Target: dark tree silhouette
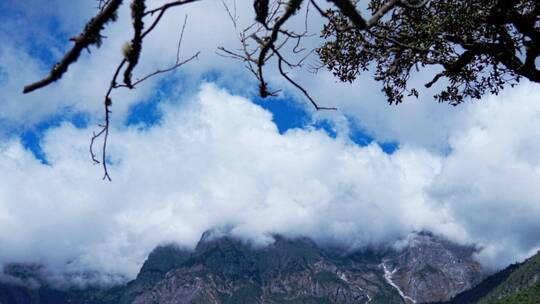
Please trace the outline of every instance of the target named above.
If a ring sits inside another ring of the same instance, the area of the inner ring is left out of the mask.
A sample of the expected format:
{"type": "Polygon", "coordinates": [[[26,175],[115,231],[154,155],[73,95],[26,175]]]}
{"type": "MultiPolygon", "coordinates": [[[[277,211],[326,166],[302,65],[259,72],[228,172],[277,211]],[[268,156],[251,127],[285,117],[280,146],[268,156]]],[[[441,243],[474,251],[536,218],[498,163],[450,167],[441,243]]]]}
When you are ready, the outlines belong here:
{"type": "Polygon", "coordinates": [[[448,85],[434,97],[440,101],[456,105],[468,98],[478,99],[487,92],[496,94],[508,84],[513,86],[523,77],[540,84],[540,72],[537,60],[540,54],[540,2],[529,0],[465,0],[413,1],[397,1],[371,0],[368,9],[377,17],[382,12],[388,16],[375,22],[369,22],[362,28],[358,26],[349,27],[350,14],[343,11],[329,10],[327,14],[329,21],[323,30],[323,36],[329,40],[317,51],[323,63],[342,81],[353,81],[360,72],[373,68],[376,80],[382,81],[383,89],[390,103],[401,103],[405,94],[418,96],[418,90],[407,85],[412,72],[430,66],[442,67],[425,86],[430,87],[442,78],[446,78],[448,85]]]}
{"type": "MultiPolygon", "coordinates": [[[[429,87],[439,81],[443,82],[443,89],[434,96],[440,101],[456,105],[468,98],[479,98],[488,92],[496,94],[507,85],[514,86],[522,77],[540,84],[540,72],[537,61],[540,54],[540,2],[535,0],[334,0],[254,0],[252,4],[255,14],[254,24],[240,30],[237,25],[236,11],[223,3],[237,33],[241,47],[237,50],[219,49],[219,54],[242,61],[259,83],[259,93],[261,97],[275,96],[278,91],[271,91],[265,79],[265,66],[271,60],[276,60],[278,71],[283,78],[302,92],[317,110],[331,110],[336,108],[319,106],[303,86],[287,74],[291,69],[303,68],[306,57],[313,53],[318,54],[321,64],[311,69],[329,68],[340,81],[353,82],[362,71],[371,71],[376,80],[380,81],[390,104],[401,103],[405,95],[418,97],[419,90],[408,85],[411,73],[433,66],[424,73],[434,73],[433,79],[424,86],[429,87]],[[320,35],[326,40],[319,48],[306,50],[303,43],[308,34],[308,16],[310,10],[328,21],[320,35]],[[305,7],[305,30],[297,33],[285,26],[287,22],[305,7]],[[290,59],[284,49],[292,49],[293,55],[304,54],[299,60],[290,59]],[[331,9],[321,8],[328,1],[331,9]],[[367,9],[359,9],[362,4],[367,5],[367,9]]],[[[202,0],[186,0],[170,1],[157,8],[147,8],[144,0],[131,0],[133,38],[124,46],[124,57],[119,63],[104,97],[105,121],[98,133],[93,134],[90,146],[90,153],[95,163],[102,163],[104,170],[104,178],[110,179],[107,169],[106,154],[112,91],[122,87],[131,89],[150,77],[173,70],[196,58],[198,53],[182,62],[177,54],[176,63],[169,68],[155,71],[133,81],[132,75],[137,65],[145,37],[151,33],[168,10],[202,0]],[[100,161],[92,149],[96,139],[101,137],[103,141],[100,161]],[[120,83],[118,78],[122,71],[124,76],[120,83]]],[[[101,32],[108,23],[114,22],[122,0],[98,0],[98,11],[79,35],[72,38],[74,45],[52,69],[47,77],[25,87],[23,92],[28,93],[57,81],[79,57],[82,51],[94,45],[98,47],[104,42],[101,32]]],[[[185,20],[178,46],[179,51],[185,26],[185,20]]],[[[243,5],[250,3],[242,0],[243,5]]]]}

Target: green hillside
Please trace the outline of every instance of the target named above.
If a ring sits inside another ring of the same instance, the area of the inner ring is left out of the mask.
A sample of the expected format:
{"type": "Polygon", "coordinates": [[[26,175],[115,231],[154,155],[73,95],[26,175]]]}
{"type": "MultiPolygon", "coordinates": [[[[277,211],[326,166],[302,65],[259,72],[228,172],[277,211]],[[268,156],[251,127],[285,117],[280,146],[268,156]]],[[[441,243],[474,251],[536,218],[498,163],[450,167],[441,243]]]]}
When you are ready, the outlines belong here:
{"type": "Polygon", "coordinates": [[[540,304],[540,252],[525,261],[521,263],[511,265],[505,269],[488,277],[482,282],[475,287],[458,295],[444,304],[540,304]]]}
{"type": "Polygon", "coordinates": [[[524,299],[536,297],[538,299],[540,296],[539,290],[540,278],[540,253],[537,253],[536,255],[530,258],[523,263],[515,270],[511,273],[507,279],[479,301],[478,304],[505,303],[531,303],[538,304],[540,301],[524,302],[514,302],[518,299],[524,299]]]}
{"type": "Polygon", "coordinates": [[[524,289],[497,302],[497,304],[536,304],[540,303],[540,284],[538,281],[534,286],[524,289]]]}

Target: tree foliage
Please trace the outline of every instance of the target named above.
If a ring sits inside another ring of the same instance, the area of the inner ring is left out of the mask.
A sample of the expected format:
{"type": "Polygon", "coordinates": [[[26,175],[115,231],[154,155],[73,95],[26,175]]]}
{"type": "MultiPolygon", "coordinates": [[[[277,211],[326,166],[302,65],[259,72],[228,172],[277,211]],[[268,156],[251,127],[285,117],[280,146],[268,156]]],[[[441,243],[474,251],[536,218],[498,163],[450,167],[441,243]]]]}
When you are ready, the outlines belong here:
{"type": "Polygon", "coordinates": [[[370,26],[363,28],[349,26],[350,17],[338,10],[327,11],[329,21],[321,33],[328,41],[317,50],[322,62],[342,81],[352,82],[361,72],[373,69],[375,79],[382,82],[383,90],[390,103],[401,103],[405,95],[419,96],[418,90],[409,85],[409,80],[413,72],[434,66],[442,71],[436,74],[425,86],[430,87],[441,78],[447,78],[447,85],[434,97],[440,101],[456,105],[468,98],[477,99],[487,93],[497,93],[507,85],[514,85],[523,77],[540,84],[540,72],[536,63],[540,52],[540,2],[529,0],[512,1],[508,0],[447,0],[410,2],[406,1],[372,0],[369,4],[369,9],[374,15],[394,3],[391,9],[385,12],[386,16],[370,26]]]}

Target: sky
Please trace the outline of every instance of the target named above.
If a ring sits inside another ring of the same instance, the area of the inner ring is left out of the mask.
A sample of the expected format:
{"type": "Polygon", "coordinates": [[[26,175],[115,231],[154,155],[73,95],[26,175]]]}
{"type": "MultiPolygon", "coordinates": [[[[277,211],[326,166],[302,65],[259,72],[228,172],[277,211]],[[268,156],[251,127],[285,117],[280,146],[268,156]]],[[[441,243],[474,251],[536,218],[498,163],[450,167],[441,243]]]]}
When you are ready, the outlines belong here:
{"type": "MultiPolygon", "coordinates": [[[[172,242],[191,249],[207,229],[226,229],[233,235],[265,245],[276,232],[290,237],[307,236],[319,242],[332,242],[355,248],[392,242],[416,231],[428,231],[460,243],[479,246],[478,259],[486,268],[499,268],[528,256],[540,249],[540,86],[525,81],[497,96],[489,96],[454,107],[434,101],[429,91],[400,105],[388,106],[377,83],[367,73],[352,84],[339,84],[327,70],[313,74],[303,70],[290,71],[290,75],[302,83],[321,105],[337,107],[337,111],[317,112],[298,91],[283,81],[271,63],[267,69],[270,86],[284,90],[277,98],[263,99],[257,96],[257,84],[241,63],[216,55],[217,46],[238,47],[236,32],[220,1],[204,1],[170,11],[145,43],[135,77],[170,65],[176,59],[176,45],[182,23],[187,13],[188,20],[181,50],[182,59],[200,51],[200,58],[173,72],[152,79],[133,90],[114,91],[108,154],[111,182],[102,180],[102,168],[92,163],[88,150],[91,136],[103,119],[102,99],[116,64],[121,60],[121,45],[131,38],[128,4],[123,6],[117,22],[106,27],[104,44],[83,54],[61,80],[41,90],[23,96],[21,87],[42,77],[72,44],[68,41],[96,11],[96,1],[7,1],[0,2],[0,163],[0,266],[10,262],[45,264],[57,275],[93,272],[98,280],[133,279],[149,252],[157,245],[172,242]]],[[[253,18],[250,5],[237,7],[238,24],[249,24],[253,18]]],[[[323,22],[310,14],[310,26],[316,34],[323,22]]],[[[420,83],[429,76],[420,73],[411,80],[420,83]]],[[[304,18],[295,18],[290,27],[301,26],[304,18]]],[[[315,46],[320,42],[316,35],[305,46],[315,46]]],[[[162,1],[147,1],[150,8],[162,1]]]]}

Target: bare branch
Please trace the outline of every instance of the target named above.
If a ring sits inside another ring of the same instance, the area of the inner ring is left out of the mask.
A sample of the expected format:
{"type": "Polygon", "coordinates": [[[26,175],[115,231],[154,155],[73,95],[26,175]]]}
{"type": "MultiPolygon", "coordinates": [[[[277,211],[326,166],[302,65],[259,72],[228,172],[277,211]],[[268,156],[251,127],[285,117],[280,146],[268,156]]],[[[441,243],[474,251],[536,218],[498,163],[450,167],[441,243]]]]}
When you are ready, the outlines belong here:
{"type": "Polygon", "coordinates": [[[98,10],[102,10],[107,6],[110,1],[111,0],[98,0],[98,10]]]}
{"type": "Polygon", "coordinates": [[[310,101],[317,111],[322,110],[337,110],[337,108],[333,107],[322,107],[318,105],[315,101],[309,94],[305,88],[304,88],[287,75],[287,74],[283,69],[282,63],[286,61],[284,59],[282,56],[279,52],[280,51],[273,49],[275,50],[273,50],[278,57],[278,68],[281,75],[290,83],[302,92],[306,98],[310,101]]]}
{"type": "Polygon", "coordinates": [[[327,0],[335,4],[343,14],[344,15],[349,18],[349,19],[357,29],[362,30],[368,27],[366,20],[361,16],[362,15],[358,11],[353,3],[349,0],[327,0]]]}
{"type": "Polygon", "coordinates": [[[72,39],[75,43],[71,50],[65,55],[61,61],[54,65],[47,77],[34,83],[28,85],[24,87],[23,93],[28,93],[40,88],[44,87],[61,78],[63,74],[67,71],[68,67],[78,59],[83,49],[88,48],[90,45],[95,44],[99,46],[101,43],[101,31],[106,23],[116,19],[116,13],[123,0],[110,0],[108,4],[93,18],[87,23],[83,32],[72,39]]]}
{"type": "Polygon", "coordinates": [[[254,0],[254,4],[253,4],[256,15],[256,16],[255,20],[264,25],[266,25],[266,21],[268,16],[269,10],[269,0],[254,0]]]}
{"type": "Polygon", "coordinates": [[[267,89],[267,85],[264,80],[263,73],[263,67],[267,59],[266,56],[270,49],[274,47],[274,44],[278,37],[279,32],[281,27],[299,8],[303,0],[290,0],[287,5],[286,9],[282,16],[278,18],[273,27],[271,32],[269,36],[261,40],[261,48],[259,54],[257,63],[258,69],[258,77],[260,81],[260,94],[262,98],[266,97],[270,95],[267,89]]]}
{"type": "Polygon", "coordinates": [[[124,51],[124,55],[128,61],[128,65],[124,72],[124,83],[130,88],[132,87],[131,80],[132,72],[138,62],[140,55],[142,47],[142,32],[144,25],[143,20],[142,20],[145,8],[145,0],[133,0],[131,7],[131,14],[133,22],[134,35],[129,45],[125,46],[124,51]]]}
{"type": "MultiPolygon", "coordinates": [[[[108,89],[105,95],[104,102],[105,120],[104,124],[100,126],[100,131],[92,134],[89,150],[94,164],[102,163],[104,174],[103,178],[112,181],[108,171],[107,162],[107,147],[110,124],[110,118],[112,102],[111,94],[114,89],[125,87],[132,89],[139,84],[156,75],[169,72],[197,58],[200,53],[200,51],[186,60],[180,61],[180,51],[187,20],[187,14],[182,26],[177,48],[175,64],[168,68],[164,69],[159,69],[131,83],[131,70],[137,64],[127,55],[120,63],[114,73],[108,89]],[[94,144],[99,137],[103,137],[103,141],[101,153],[101,161],[98,160],[94,150],[94,144]],[[124,72],[124,84],[117,84],[119,73],[127,62],[128,66],[124,72]],[[128,81],[126,81],[126,74],[129,71],[128,81]]],[[[135,35],[132,41],[132,45],[136,43],[135,40],[139,40],[139,43],[142,44],[143,39],[153,30],[166,9],[174,6],[168,6],[162,9],[152,25],[142,34],[142,16],[146,14],[141,9],[140,4],[144,5],[141,0],[134,0],[132,7],[133,17],[134,21],[135,35]],[[134,6],[139,4],[139,8],[134,6]]],[[[177,5],[188,3],[194,1],[176,1],[177,5]]]]}
{"type": "Polygon", "coordinates": [[[117,78],[123,66],[127,63],[127,59],[123,59],[118,66],[114,74],[104,99],[105,120],[105,124],[101,126],[101,130],[97,133],[93,133],[91,140],[90,147],[89,147],[92,160],[95,164],[99,164],[101,162],[96,159],[96,155],[93,150],[93,146],[96,139],[103,136],[102,157],[101,163],[102,163],[104,174],[103,180],[104,179],[111,181],[108,171],[106,159],[106,155],[108,138],[109,134],[110,118],[110,108],[112,104],[112,100],[110,96],[112,92],[116,85],[117,78]]]}
{"type": "MultiPolygon", "coordinates": [[[[177,62],[173,65],[167,68],[163,69],[159,69],[151,73],[144,76],[133,83],[132,87],[134,87],[137,85],[154,76],[172,71],[189,62],[195,59],[197,59],[200,54],[200,52],[196,52],[195,54],[188,58],[182,61],[177,62]]],[[[128,87],[125,85],[118,85],[114,87],[116,88],[123,87],[128,87]]]]}
{"type": "Polygon", "coordinates": [[[179,0],[177,1],[173,1],[165,4],[159,7],[145,12],[144,15],[144,16],[151,15],[155,14],[156,12],[160,12],[161,15],[163,13],[170,8],[177,6],[179,6],[190,3],[198,1],[201,1],[199,0],[179,0]]]}

